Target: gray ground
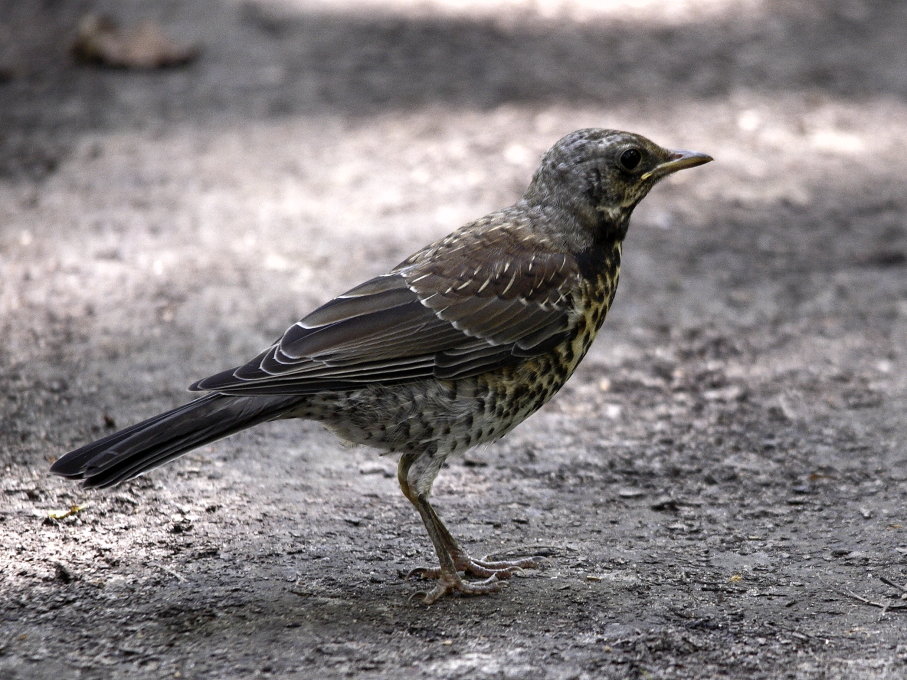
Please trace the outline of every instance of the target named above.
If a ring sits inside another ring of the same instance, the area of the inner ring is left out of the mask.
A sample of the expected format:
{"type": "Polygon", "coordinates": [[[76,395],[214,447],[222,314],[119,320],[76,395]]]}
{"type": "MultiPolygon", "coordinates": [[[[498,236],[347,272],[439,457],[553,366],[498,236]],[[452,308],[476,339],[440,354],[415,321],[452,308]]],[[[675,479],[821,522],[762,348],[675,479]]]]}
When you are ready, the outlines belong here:
{"type": "Polygon", "coordinates": [[[0,499],[0,678],[316,677],[412,678],[900,678],[907,674],[907,613],[897,584],[907,584],[907,369],[907,49],[907,4],[899,0],[703,0],[598,2],[298,2],[293,0],[122,2],[0,0],[0,499]],[[548,563],[493,597],[444,600],[429,608],[408,597],[422,586],[399,575],[433,559],[427,538],[392,477],[394,463],[366,449],[344,449],[315,423],[280,423],[238,435],[109,493],[89,492],[47,475],[47,464],[67,449],[183,401],[185,384],[250,357],[312,306],[397,262],[427,241],[517,197],[544,150],[565,132],[588,125],[630,128],[663,143],[710,152],[718,161],[659,185],[634,216],[616,305],[586,362],[556,400],[502,441],[450,463],[434,488],[438,509],[474,553],[548,553],[548,563]],[[187,68],[150,74],[73,66],[65,47],[82,13],[102,9],[127,22],[150,16],[176,38],[203,45],[201,60],[187,68]],[[61,520],[48,517],[75,504],[85,508],[61,520]]]}

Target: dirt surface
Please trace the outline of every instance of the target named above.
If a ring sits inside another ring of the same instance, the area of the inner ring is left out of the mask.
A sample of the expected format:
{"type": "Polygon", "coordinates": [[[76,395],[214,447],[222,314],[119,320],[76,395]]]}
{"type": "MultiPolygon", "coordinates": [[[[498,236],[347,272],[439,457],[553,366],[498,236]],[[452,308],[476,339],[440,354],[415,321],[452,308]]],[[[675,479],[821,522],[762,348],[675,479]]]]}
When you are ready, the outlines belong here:
{"type": "Polygon", "coordinates": [[[361,0],[357,2],[0,0],[0,594],[0,678],[111,678],[902,678],[907,670],[907,605],[897,584],[907,584],[907,191],[907,4],[903,0],[535,2],[361,0]],[[449,463],[434,488],[438,510],[474,553],[548,554],[544,569],[514,579],[494,598],[448,598],[429,608],[409,597],[423,586],[400,575],[434,558],[424,531],[394,482],[394,462],[366,449],[346,449],[313,422],[280,423],[245,432],[110,492],[89,492],[47,474],[48,463],[68,449],[184,401],[189,382],[245,360],[317,303],[393,265],[425,242],[518,197],[542,152],[564,133],[586,125],[629,128],[663,143],[712,153],[716,162],[663,183],[634,215],[616,304],[584,365],[555,400],[502,441],[449,463]],[[202,47],[191,66],[149,73],[75,66],[66,49],[81,15],[104,10],[125,24],[152,18],[175,40],[202,47]]]}

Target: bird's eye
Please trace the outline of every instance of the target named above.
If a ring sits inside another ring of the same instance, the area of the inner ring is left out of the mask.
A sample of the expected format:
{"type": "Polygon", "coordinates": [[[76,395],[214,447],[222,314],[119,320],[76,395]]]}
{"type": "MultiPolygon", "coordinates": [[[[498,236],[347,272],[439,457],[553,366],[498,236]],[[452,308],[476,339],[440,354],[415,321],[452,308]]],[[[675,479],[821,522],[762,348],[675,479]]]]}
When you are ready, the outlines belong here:
{"type": "Polygon", "coordinates": [[[641,154],[639,150],[635,148],[631,148],[624,151],[619,158],[620,163],[625,170],[634,170],[639,164],[641,160],[641,154]]]}

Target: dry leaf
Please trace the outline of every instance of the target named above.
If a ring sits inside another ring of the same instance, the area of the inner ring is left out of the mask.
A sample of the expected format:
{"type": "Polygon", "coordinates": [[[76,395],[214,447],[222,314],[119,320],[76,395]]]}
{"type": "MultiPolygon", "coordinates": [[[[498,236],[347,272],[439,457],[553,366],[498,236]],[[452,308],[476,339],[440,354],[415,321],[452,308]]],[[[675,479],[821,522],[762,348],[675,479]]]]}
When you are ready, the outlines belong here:
{"type": "Polygon", "coordinates": [[[116,68],[139,69],[154,69],[178,66],[189,63],[199,55],[196,46],[178,44],[168,38],[157,24],[151,21],[144,21],[135,27],[122,29],[110,17],[88,14],[80,22],[77,37],[72,47],[73,54],[78,61],[116,68]]]}
{"type": "Polygon", "coordinates": [[[55,520],[61,520],[79,513],[89,507],[88,503],[80,505],[72,505],[69,509],[60,511],[51,511],[47,514],[49,518],[55,520]]]}

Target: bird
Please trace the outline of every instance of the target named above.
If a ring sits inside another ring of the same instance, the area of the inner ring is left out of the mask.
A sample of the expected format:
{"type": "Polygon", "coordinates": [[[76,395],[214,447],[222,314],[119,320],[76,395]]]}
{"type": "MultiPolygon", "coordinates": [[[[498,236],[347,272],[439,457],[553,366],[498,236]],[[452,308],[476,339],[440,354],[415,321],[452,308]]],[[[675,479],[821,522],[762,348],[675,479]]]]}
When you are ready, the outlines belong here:
{"type": "Polygon", "coordinates": [[[665,149],[637,133],[587,127],[565,135],[545,153],[525,192],[514,204],[473,221],[415,252],[395,267],[335,297],[290,326],[278,340],[248,362],[192,383],[189,390],[204,393],[195,400],[66,453],[52,464],[51,471],[91,488],[111,487],[164,464],[198,447],[269,420],[299,418],[319,421],[343,440],[398,455],[397,477],[402,493],[417,510],[437,555],[438,567],[415,569],[412,574],[435,583],[429,591],[417,593],[428,605],[449,594],[478,595],[493,593],[513,574],[540,566],[541,556],[502,560],[473,558],[452,535],[428,500],[433,483],[448,456],[500,438],[551,399],[573,373],[591,345],[613,301],[619,278],[622,248],[633,210],[659,180],[677,171],[708,163],[713,157],[699,152],[665,149]]]}

